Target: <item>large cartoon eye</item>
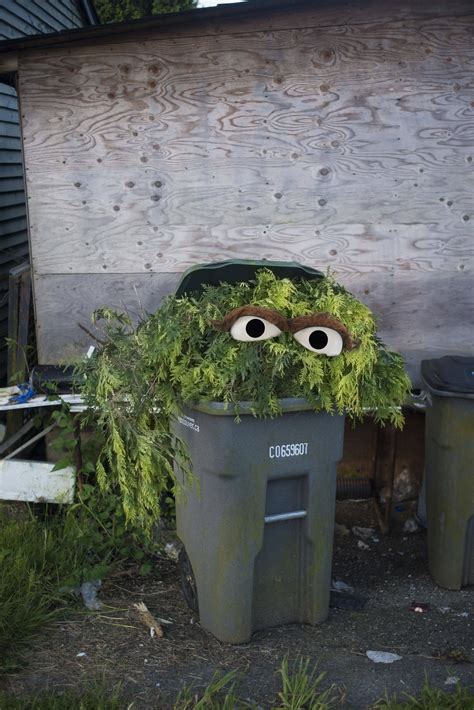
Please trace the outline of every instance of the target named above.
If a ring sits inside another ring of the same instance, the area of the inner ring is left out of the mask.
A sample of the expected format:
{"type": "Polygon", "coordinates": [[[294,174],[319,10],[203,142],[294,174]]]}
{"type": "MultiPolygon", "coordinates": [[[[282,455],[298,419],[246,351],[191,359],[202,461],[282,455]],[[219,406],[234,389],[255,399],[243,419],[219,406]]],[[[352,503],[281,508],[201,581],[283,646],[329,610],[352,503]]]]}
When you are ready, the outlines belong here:
{"type": "Polygon", "coordinates": [[[293,334],[295,339],[308,350],[331,357],[337,356],[341,353],[343,346],[343,340],[340,333],[330,328],[319,326],[312,326],[301,329],[293,334]]]}
{"type": "Polygon", "coordinates": [[[274,324],[261,317],[250,315],[238,317],[230,329],[230,333],[233,338],[238,341],[243,341],[247,342],[264,340],[278,336],[282,331],[274,324]]]}

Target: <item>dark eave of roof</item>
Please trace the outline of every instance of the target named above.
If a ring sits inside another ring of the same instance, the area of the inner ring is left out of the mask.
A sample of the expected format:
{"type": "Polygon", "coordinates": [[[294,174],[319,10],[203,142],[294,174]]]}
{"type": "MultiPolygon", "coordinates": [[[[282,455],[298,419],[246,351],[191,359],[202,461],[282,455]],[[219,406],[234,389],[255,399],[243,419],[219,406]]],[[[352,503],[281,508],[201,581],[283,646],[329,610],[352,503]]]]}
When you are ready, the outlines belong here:
{"type": "Polygon", "coordinates": [[[256,16],[268,13],[276,9],[283,11],[293,9],[297,6],[310,5],[314,6],[316,0],[250,0],[246,2],[218,5],[213,7],[196,9],[175,13],[163,14],[132,21],[94,25],[76,29],[26,37],[22,37],[12,40],[0,42],[0,54],[38,48],[45,48],[77,42],[81,42],[89,40],[109,39],[137,33],[158,29],[162,30],[168,28],[216,20],[239,19],[251,15],[256,16]]]}

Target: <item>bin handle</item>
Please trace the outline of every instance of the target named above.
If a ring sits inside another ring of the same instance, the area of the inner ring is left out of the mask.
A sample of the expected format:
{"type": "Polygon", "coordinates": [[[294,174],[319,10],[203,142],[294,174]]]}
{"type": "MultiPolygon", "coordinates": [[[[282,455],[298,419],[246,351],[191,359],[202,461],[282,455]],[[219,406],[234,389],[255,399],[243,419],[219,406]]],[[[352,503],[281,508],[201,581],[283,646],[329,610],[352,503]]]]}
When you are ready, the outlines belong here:
{"type": "Polygon", "coordinates": [[[307,510],[298,510],[296,511],[266,516],[264,519],[265,523],[272,523],[290,520],[301,519],[307,516],[307,510]]]}

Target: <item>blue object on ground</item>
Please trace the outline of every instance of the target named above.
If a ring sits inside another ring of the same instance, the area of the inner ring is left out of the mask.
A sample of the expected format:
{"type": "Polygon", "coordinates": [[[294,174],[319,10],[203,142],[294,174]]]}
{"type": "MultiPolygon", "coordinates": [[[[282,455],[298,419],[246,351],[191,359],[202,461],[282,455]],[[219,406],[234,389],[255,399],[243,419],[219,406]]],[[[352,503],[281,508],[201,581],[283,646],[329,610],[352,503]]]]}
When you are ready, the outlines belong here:
{"type": "Polygon", "coordinates": [[[17,385],[17,386],[20,391],[20,393],[9,398],[9,402],[15,404],[22,404],[28,402],[35,394],[31,383],[24,383],[17,385]]]}

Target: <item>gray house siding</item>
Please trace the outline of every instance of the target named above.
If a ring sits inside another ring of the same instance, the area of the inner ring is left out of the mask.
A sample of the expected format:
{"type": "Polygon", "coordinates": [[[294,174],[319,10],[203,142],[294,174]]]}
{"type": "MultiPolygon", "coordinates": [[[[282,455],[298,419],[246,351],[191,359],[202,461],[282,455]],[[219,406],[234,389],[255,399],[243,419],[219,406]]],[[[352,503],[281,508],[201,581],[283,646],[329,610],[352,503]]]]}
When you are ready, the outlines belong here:
{"type": "MultiPolygon", "coordinates": [[[[23,175],[23,164],[19,123],[17,94],[13,87],[0,82],[0,382],[5,381],[7,349],[5,339],[8,333],[8,275],[11,268],[27,260],[29,255],[23,175]]],[[[0,0],[0,41],[13,39],[27,35],[43,34],[81,27],[89,23],[83,10],[81,0],[0,0]]]]}
{"type": "Polygon", "coordinates": [[[83,26],[87,23],[79,0],[2,0],[0,11],[0,39],[12,39],[26,35],[39,34],[44,34],[83,26]]]}
{"type": "Polygon", "coordinates": [[[11,268],[28,259],[28,240],[26,218],[26,210],[23,181],[23,170],[19,123],[18,118],[18,105],[15,88],[0,83],[0,379],[5,380],[7,349],[5,341],[8,331],[8,274],[11,268]]]}

